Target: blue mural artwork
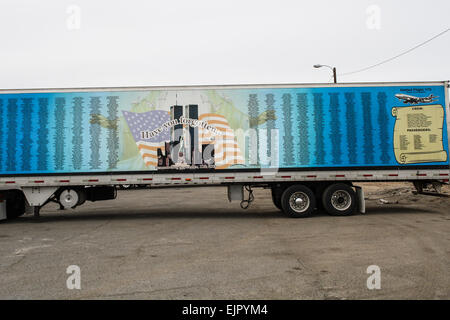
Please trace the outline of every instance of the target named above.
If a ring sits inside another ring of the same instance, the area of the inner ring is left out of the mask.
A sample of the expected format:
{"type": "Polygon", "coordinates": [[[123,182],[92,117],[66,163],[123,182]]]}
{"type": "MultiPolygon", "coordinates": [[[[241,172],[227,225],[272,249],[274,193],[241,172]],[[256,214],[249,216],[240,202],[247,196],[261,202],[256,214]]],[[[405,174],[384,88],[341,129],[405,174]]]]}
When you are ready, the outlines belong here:
{"type": "Polygon", "coordinates": [[[70,92],[0,93],[0,175],[31,174],[109,172],[138,172],[171,169],[189,169],[244,170],[248,168],[323,168],[376,167],[441,166],[449,164],[444,85],[414,86],[391,85],[375,86],[275,87],[220,89],[188,89],[70,92]],[[151,111],[162,112],[164,121],[146,130],[144,120],[151,111]],[[134,113],[133,123],[123,115],[134,113]],[[140,129],[132,133],[131,127],[140,129]]]}

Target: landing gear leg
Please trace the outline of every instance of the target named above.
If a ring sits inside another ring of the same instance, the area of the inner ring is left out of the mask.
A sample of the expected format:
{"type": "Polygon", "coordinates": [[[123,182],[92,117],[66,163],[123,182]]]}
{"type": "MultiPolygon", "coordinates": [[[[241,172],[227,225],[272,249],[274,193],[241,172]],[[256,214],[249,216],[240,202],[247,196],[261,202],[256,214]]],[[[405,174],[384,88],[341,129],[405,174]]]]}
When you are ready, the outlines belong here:
{"type": "Polygon", "coordinates": [[[34,218],[36,219],[40,218],[40,206],[34,206],[33,209],[34,218]]]}

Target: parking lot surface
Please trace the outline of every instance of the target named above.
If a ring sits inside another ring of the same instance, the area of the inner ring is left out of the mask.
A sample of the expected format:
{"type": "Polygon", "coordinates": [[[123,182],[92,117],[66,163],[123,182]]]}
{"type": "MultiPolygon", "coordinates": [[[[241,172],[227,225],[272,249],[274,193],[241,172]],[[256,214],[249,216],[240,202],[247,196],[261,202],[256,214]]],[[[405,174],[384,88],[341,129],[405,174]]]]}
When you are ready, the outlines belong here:
{"type": "MultiPolygon", "coordinates": [[[[450,299],[450,200],[446,197],[435,197],[412,194],[410,185],[401,183],[385,184],[365,184],[367,213],[346,217],[333,217],[319,211],[312,218],[300,219],[286,218],[273,206],[269,190],[255,189],[255,201],[248,210],[241,210],[238,202],[228,203],[224,187],[163,189],[144,189],[119,191],[117,200],[89,203],[73,210],[59,211],[56,204],[46,205],[38,222],[31,215],[0,223],[0,299],[321,299],[450,299]],[[69,265],[79,266],[81,273],[81,289],[68,289],[66,283],[69,276],[66,272],[69,265]],[[367,268],[373,264],[380,268],[381,289],[367,289],[367,268]]],[[[443,192],[450,193],[447,186],[443,192]]]]}

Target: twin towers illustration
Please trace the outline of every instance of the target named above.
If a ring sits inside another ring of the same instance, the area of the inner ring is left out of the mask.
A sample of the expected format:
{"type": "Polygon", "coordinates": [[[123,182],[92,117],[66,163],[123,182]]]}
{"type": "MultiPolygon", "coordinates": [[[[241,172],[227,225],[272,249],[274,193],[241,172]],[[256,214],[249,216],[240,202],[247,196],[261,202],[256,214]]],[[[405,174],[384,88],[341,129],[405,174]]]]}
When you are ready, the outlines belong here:
{"type": "MultiPolygon", "coordinates": [[[[200,137],[199,127],[188,126],[188,128],[183,128],[183,124],[179,123],[171,127],[170,142],[166,143],[164,152],[159,149],[158,152],[158,167],[169,167],[175,164],[179,164],[183,163],[193,165],[214,166],[214,144],[204,142],[200,137]],[[201,148],[199,147],[201,143],[201,148]]],[[[184,106],[178,105],[174,105],[170,107],[171,120],[178,120],[182,117],[194,120],[199,120],[199,109],[197,104],[190,104],[184,106]]]]}

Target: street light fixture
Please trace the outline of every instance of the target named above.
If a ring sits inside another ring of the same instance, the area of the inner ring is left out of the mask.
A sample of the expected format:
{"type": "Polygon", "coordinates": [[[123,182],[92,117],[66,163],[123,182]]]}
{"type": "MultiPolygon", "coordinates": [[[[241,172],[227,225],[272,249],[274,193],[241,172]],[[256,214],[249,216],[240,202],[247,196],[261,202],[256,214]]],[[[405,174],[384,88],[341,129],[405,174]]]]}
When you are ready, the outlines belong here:
{"type": "Polygon", "coordinates": [[[337,68],[326,65],[318,64],[316,64],[312,67],[317,68],[326,67],[332,70],[333,73],[334,83],[337,83],[337,80],[336,69],[337,68]]]}

